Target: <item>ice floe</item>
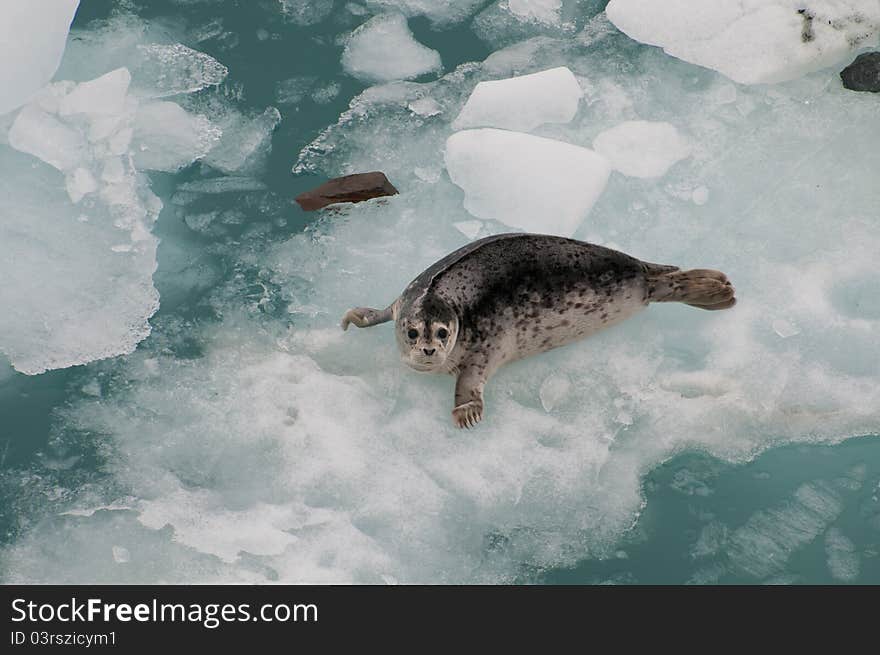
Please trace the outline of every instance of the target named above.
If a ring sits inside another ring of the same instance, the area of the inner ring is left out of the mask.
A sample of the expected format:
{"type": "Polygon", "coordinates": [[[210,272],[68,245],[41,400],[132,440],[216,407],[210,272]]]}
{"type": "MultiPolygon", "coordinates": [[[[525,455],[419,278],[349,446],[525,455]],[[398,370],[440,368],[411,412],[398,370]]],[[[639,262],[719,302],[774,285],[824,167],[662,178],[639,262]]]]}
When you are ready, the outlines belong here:
{"type": "Polygon", "coordinates": [[[25,0],[7,0],[0,11],[0,85],[0,116],[24,104],[35,93],[50,81],[58,66],[64,51],[70,25],[79,4],[79,0],[44,0],[36,4],[25,0]]]}
{"type": "Polygon", "coordinates": [[[546,123],[567,123],[575,116],[582,93],[576,79],[567,67],[558,67],[535,73],[507,79],[479,82],[453,124],[454,128],[492,127],[527,132],[546,123]]]}
{"type": "Polygon", "coordinates": [[[347,73],[367,83],[387,82],[392,80],[411,79],[440,70],[442,65],[439,53],[421,44],[415,40],[407,24],[406,18],[401,14],[391,13],[373,17],[354,31],[347,42],[342,55],[342,65],[347,73]]]}
{"type": "MultiPolygon", "coordinates": [[[[153,170],[172,172],[210,154],[211,164],[223,172],[250,171],[268,149],[268,137],[278,120],[277,110],[246,120],[230,109],[222,117],[233,133],[222,139],[222,129],[204,115],[190,112],[175,102],[150,99],[186,93],[217,84],[227,72],[217,61],[180,44],[143,41],[149,30],[137,20],[119,16],[91,30],[75,30],[58,73],[74,77],[45,86],[5,123],[0,151],[4,190],[0,198],[4,218],[0,230],[8,253],[0,262],[4,284],[0,290],[0,347],[18,371],[33,374],[129,352],[150,332],[148,320],[158,307],[158,296],[151,279],[156,266],[157,239],[150,232],[162,206],[142,171],[153,170]],[[126,66],[112,66],[122,61],[135,67],[133,75],[126,66]]],[[[0,63],[3,74],[19,60],[0,63]]],[[[66,17],[66,5],[56,9],[56,16],[66,17]]]]}
{"type": "Polygon", "coordinates": [[[589,149],[563,142],[522,133],[489,128],[461,131],[450,136],[446,143],[445,161],[451,180],[465,191],[464,207],[477,218],[492,219],[522,230],[567,236],[573,235],[604,189],[611,170],[606,159],[589,149]]]}
{"type": "Polygon", "coordinates": [[[719,71],[735,81],[743,84],[774,83],[792,79],[840,63],[857,50],[880,43],[880,4],[875,0],[751,0],[735,3],[718,0],[677,0],[670,2],[646,2],[642,0],[611,0],[606,7],[606,15],[624,33],[641,42],[662,47],[668,54],[692,63],[719,71]]]}

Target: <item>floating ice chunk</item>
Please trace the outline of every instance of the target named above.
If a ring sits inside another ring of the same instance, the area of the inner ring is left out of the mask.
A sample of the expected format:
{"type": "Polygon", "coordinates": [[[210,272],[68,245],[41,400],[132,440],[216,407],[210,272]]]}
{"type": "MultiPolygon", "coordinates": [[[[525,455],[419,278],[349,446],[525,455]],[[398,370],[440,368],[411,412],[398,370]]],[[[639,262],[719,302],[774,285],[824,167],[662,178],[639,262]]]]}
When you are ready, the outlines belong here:
{"type": "Polygon", "coordinates": [[[236,111],[229,112],[226,116],[219,118],[219,126],[222,131],[222,135],[217,143],[203,159],[205,163],[225,173],[251,172],[260,167],[271,148],[271,136],[281,119],[279,111],[273,107],[269,107],[261,114],[253,118],[244,117],[236,111]]]}
{"type": "Polygon", "coordinates": [[[69,29],[80,0],[42,0],[38,3],[22,0],[6,0],[0,10],[0,108],[0,116],[26,103],[32,95],[48,83],[57,69],[64,51],[69,29]]]}
{"type": "Polygon", "coordinates": [[[387,14],[374,17],[353,31],[344,49],[342,56],[342,65],[347,73],[367,83],[380,83],[394,80],[411,79],[440,70],[442,65],[439,53],[421,44],[415,40],[407,24],[406,18],[401,14],[387,14]]]}
{"type": "Polygon", "coordinates": [[[65,117],[72,114],[104,114],[119,115],[124,111],[126,97],[131,79],[128,69],[123,67],[107,73],[93,80],[80,83],[59,101],[58,114],[65,117]]]}
{"type": "Polygon", "coordinates": [[[572,36],[589,19],[602,10],[604,3],[600,0],[498,0],[486,7],[476,16],[472,24],[472,28],[479,38],[491,45],[493,50],[540,35],[557,37],[572,36]]]}
{"type": "MultiPolygon", "coordinates": [[[[147,232],[158,211],[148,191],[136,185],[132,172],[127,181],[101,191],[101,200],[87,208],[70,203],[62,174],[30,157],[0,146],[0,238],[8,258],[0,260],[3,282],[0,286],[0,349],[7,354],[17,370],[30,375],[130,352],[150,331],[147,320],[158,308],[158,295],[150,280],[156,264],[156,239],[147,232]],[[112,247],[124,239],[131,246],[128,252],[113,252],[112,247]]],[[[75,190],[79,194],[87,185],[83,184],[75,190]]]]}
{"type": "Polygon", "coordinates": [[[341,89],[341,85],[337,82],[330,82],[321,86],[314,91],[311,96],[312,101],[318,104],[327,104],[337,97],[341,89]]]}
{"type": "Polygon", "coordinates": [[[535,20],[543,23],[552,24],[558,24],[560,21],[560,11],[562,7],[562,0],[508,0],[508,6],[511,13],[521,18],[528,20],[535,20]]]}
{"type": "Polygon", "coordinates": [[[839,493],[823,481],[801,485],[791,499],[778,507],[759,511],[752,515],[743,526],[732,532],[727,547],[727,551],[730,561],[740,571],[758,578],[765,578],[782,572],[791,554],[814,540],[838,517],[843,508],[843,501],[839,493]]]}
{"type": "Polygon", "coordinates": [[[35,105],[28,105],[19,112],[8,134],[9,144],[17,150],[33,155],[60,170],[69,170],[80,164],[86,156],[88,146],[86,140],[81,133],[35,105]]]}
{"type": "Polygon", "coordinates": [[[692,63],[719,71],[735,81],[743,84],[772,83],[793,79],[810,72],[840,63],[856,50],[877,44],[880,32],[880,4],[874,0],[817,0],[807,4],[790,0],[751,1],[738,3],[698,0],[677,0],[673,2],[646,2],[642,0],[611,0],[606,7],[606,15],[619,29],[635,40],[662,47],[668,54],[692,63]]]}
{"type": "Polygon", "coordinates": [[[490,127],[521,131],[529,131],[545,123],[568,123],[576,114],[582,91],[572,72],[566,67],[559,67],[535,73],[502,80],[479,82],[453,124],[453,128],[490,127]]]}
{"type": "Polygon", "coordinates": [[[369,7],[379,11],[397,11],[409,17],[421,15],[425,16],[436,25],[447,25],[460,22],[471,16],[480,6],[484,4],[486,0],[365,0],[369,7]]]}
{"type": "Polygon", "coordinates": [[[277,103],[283,105],[294,105],[299,103],[306,98],[317,81],[317,77],[313,76],[298,76],[280,81],[276,84],[275,97],[277,103]]]}
{"type": "Polygon", "coordinates": [[[493,219],[522,230],[572,236],[605,187],[611,168],[604,158],[591,150],[559,141],[516,132],[487,128],[454,133],[446,142],[445,161],[451,180],[465,191],[464,207],[477,218],[493,219]]]}
{"type": "Polygon", "coordinates": [[[691,146],[672,124],[661,122],[636,121],[627,121],[602,132],[593,140],[593,148],[608,159],[614,169],[628,176],[644,178],[660,177],[666,173],[673,164],[689,156],[691,152],[691,146]]]}
{"type": "Polygon", "coordinates": [[[265,190],[266,186],[263,182],[252,178],[230,176],[189,182],[179,185],[178,190],[184,192],[215,194],[222,193],[256,191],[265,190]]]}
{"type": "Polygon", "coordinates": [[[131,90],[138,97],[158,98],[193,92],[220,84],[228,73],[227,68],[210,56],[178,43],[167,43],[174,38],[162,29],[158,23],[148,22],[129,14],[119,14],[106,21],[89,24],[88,28],[73,31],[57,76],[61,79],[91,79],[124,65],[132,75],[131,90]]]}
{"type": "Polygon", "coordinates": [[[702,528],[697,540],[692,549],[691,554],[692,558],[700,558],[714,555],[719,552],[724,545],[728,537],[728,527],[718,521],[712,521],[702,528]]]}
{"type": "Polygon", "coordinates": [[[203,115],[192,115],[175,103],[166,101],[143,104],[138,110],[135,122],[133,140],[134,158],[137,168],[170,172],[174,172],[207,154],[221,136],[221,130],[203,115]]]}
{"type": "Polygon", "coordinates": [[[284,19],[296,25],[303,26],[310,26],[325,20],[332,12],[334,0],[278,0],[284,19]]]}
{"type": "Polygon", "coordinates": [[[827,532],[825,538],[825,546],[828,568],[833,578],[842,582],[853,582],[858,578],[860,570],[860,559],[853,542],[836,527],[832,527],[827,532]]]}
{"type": "Polygon", "coordinates": [[[137,57],[132,72],[135,79],[135,88],[138,95],[156,98],[195,92],[221,83],[227,77],[228,69],[211,56],[179,44],[143,44],[137,46],[137,57]]]}

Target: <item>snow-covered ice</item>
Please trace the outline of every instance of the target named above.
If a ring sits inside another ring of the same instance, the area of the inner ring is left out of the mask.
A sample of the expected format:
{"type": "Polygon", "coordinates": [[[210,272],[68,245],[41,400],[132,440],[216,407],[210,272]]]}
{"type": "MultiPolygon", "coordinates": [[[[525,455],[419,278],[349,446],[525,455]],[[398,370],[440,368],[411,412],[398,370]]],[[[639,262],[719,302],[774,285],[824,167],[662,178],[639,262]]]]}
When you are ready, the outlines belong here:
{"type": "Polygon", "coordinates": [[[600,133],[593,141],[593,149],[607,158],[615,170],[632,177],[650,178],[663,176],[673,164],[689,156],[691,152],[691,145],[671,123],[644,121],[639,120],[623,122],[600,133]]]}
{"type": "Polygon", "coordinates": [[[415,40],[403,14],[392,13],[375,16],[353,31],[342,53],[342,65],[347,73],[367,83],[380,83],[395,80],[412,79],[429,73],[438,72],[442,66],[441,59],[438,52],[423,45],[415,40]]]}
{"type": "Polygon", "coordinates": [[[26,0],[6,0],[0,10],[0,90],[0,116],[24,104],[40,89],[50,81],[58,66],[64,51],[70,25],[79,4],[79,0],[41,0],[38,4],[26,0]]]}
{"type": "Polygon", "coordinates": [[[528,231],[569,236],[573,235],[604,189],[610,170],[608,162],[591,150],[564,142],[517,132],[486,128],[460,131],[450,136],[446,143],[445,162],[451,180],[465,191],[464,207],[477,218],[496,220],[512,227],[528,231]]]}
{"type": "Polygon", "coordinates": [[[546,123],[567,123],[575,116],[582,93],[580,87],[572,72],[567,67],[559,67],[535,73],[507,79],[479,82],[452,125],[457,129],[480,127],[490,127],[527,132],[546,123]]]}
{"type": "Polygon", "coordinates": [[[641,42],[662,47],[668,54],[692,63],[719,71],[735,81],[744,84],[773,83],[794,79],[807,73],[840,64],[861,48],[876,46],[880,40],[880,4],[875,0],[814,0],[808,3],[797,0],[751,0],[736,3],[723,0],[677,0],[647,3],[643,0],[611,0],[606,7],[606,15],[624,33],[641,42]]]}

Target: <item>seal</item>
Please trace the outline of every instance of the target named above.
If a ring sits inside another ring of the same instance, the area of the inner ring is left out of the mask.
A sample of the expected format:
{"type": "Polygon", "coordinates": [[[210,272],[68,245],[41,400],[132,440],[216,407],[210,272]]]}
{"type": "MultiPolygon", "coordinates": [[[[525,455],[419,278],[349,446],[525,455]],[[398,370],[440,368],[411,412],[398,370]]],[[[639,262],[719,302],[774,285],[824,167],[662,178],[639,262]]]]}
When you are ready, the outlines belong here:
{"type": "Polygon", "coordinates": [[[484,410],[483,390],[490,377],[505,363],[565,345],[629,318],[652,302],[679,302],[707,310],[727,309],[735,304],[735,291],[723,272],[707,269],[681,270],[677,267],[648,263],[618,251],[576,240],[548,235],[517,233],[495,235],[470,243],[439,260],[414,279],[391,305],[383,310],[361,307],[349,310],[341,320],[343,331],[351,324],[363,328],[394,320],[396,339],[404,363],[418,371],[456,375],[453,421],[457,427],[471,427],[482,419],[484,410]]]}

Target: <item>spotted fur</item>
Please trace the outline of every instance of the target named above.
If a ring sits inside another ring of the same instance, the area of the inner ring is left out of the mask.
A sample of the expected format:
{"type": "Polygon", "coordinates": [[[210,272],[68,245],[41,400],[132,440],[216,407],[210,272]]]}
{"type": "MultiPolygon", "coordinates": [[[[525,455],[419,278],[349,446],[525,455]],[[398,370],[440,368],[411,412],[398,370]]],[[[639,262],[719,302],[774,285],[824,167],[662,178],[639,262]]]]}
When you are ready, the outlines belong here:
{"type": "Polygon", "coordinates": [[[734,290],[723,273],[706,269],[680,271],[677,267],[652,264],[608,248],[561,237],[521,233],[497,235],[473,242],[435,263],[410,283],[398,299],[384,311],[362,308],[349,311],[343,319],[343,329],[350,321],[361,327],[395,319],[398,343],[405,362],[419,370],[457,375],[453,419],[458,427],[470,427],[483,418],[483,386],[502,364],[571,343],[632,316],[652,302],[682,302],[706,309],[723,309],[735,304],[734,290]],[[449,339],[439,342],[432,333],[438,325],[449,329],[449,339]]]}

